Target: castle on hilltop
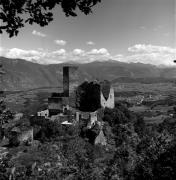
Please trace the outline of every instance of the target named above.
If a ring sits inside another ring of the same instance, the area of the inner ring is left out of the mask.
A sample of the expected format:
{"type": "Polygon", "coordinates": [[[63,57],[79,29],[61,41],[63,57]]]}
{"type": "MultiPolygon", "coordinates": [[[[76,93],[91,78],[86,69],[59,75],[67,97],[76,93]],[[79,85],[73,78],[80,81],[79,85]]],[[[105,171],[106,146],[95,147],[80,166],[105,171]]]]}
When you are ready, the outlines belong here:
{"type": "Polygon", "coordinates": [[[96,125],[100,126],[100,133],[97,137],[95,142],[98,143],[103,139],[102,145],[105,145],[106,143],[105,137],[103,137],[103,123],[102,119],[104,114],[104,109],[109,108],[113,109],[115,107],[114,90],[109,81],[105,80],[101,82],[97,81],[87,82],[87,81],[81,84],[79,81],[78,70],[78,66],[63,66],[63,92],[56,92],[51,94],[51,97],[48,98],[48,109],[40,112],[38,112],[38,116],[46,118],[52,121],[56,121],[61,124],[68,126],[76,124],[82,121],[87,124],[87,129],[90,129],[96,125]],[[81,101],[84,98],[84,103],[80,104],[78,109],[77,103],[81,101]],[[94,106],[94,110],[91,111],[88,103],[90,103],[90,106],[94,106]],[[81,89],[82,86],[86,89],[81,89]],[[84,90],[83,95],[81,94],[84,90]],[[89,86],[88,88],[85,86],[89,86]],[[78,89],[80,93],[79,95],[78,89]],[[83,108],[81,106],[85,107],[83,108]],[[80,109],[85,109],[83,110],[80,109]]]}
{"type": "MultiPolygon", "coordinates": [[[[76,66],[64,66],[63,69],[63,92],[59,93],[52,93],[51,97],[48,100],[48,106],[49,114],[50,116],[55,115],[64,111],[65,110],[69,110],[70,107],[75,108],[76,94],[76,90],[79,85],[78,74],[78,67],[76,66]]],[[[97,82],[99,85],[99,93],[97,98],[99,98],[99,107],[102,108],[114,108],[115,105],[114,100],[114,90],[110,83],[111,82],[104,80],[106,81],[101,82],[97,82]]]]}

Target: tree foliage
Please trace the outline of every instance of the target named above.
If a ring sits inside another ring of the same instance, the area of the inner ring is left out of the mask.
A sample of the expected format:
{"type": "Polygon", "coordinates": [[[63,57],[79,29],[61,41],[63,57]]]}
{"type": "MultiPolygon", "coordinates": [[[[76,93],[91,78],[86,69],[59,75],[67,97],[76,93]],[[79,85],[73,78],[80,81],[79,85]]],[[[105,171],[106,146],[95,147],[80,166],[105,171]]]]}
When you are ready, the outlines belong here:
{"type": "Polygon", "coordinates": [[[112,180],[116,179],[131,180],[151,179],[155,180],[162,179],[175,179],[176,173],[176,155],[175,151],[176,145],[176,140],[175,127],[176,122],[174,118],[169,120],[167,119],[159,125],[152,125],[148,126],[143,120],[142,116],[136,116],[124,106],[120,104],[117,104],[115,109],[110,109],[106,108],[104,111],[103,124],[103,130],[104,134],[107,139],[107,146],[96,145],[87,140],[95,135],[96,137],[99,132],[99,129],[95,127],[91,129],[92,133],[85,131],[87,138],[85,138],[81,135],[84,125],[79,125],[71,127],[63,127],[53,122],[45,121],[41,119],[31,119],[30,122],[33,127],[38,127],[39,131],[38,138],[42,143],[35,147],[24,147],[26,150],[18,157],[14,160],[14,158],[10,158],[11,160],[8,160],[8,165],[4,159],[0,165],[0,174],[2,178],[7,179],[8,175],[6,171],[7,167],[10,168],[10,162],[12,161],[16,169],[15,175],[16,179],[33,179],[37,178],[50,179],[81,179],[96,180],[100,179],[105,180],[112,180]],[[36,162],[36,168],[32,171],[28,168],[28,164],[32,164],[36,162]],[[22,165],[23,169],[20,175],[21,170],[19,169],[22,165]]]}
{"type": "Polygon", "coordinates": [[[38,24],[43,27],[44,26],[48,25],[53,19],[53,14],[52,10],[57,6],[61,7],[66,16],[73,16],[73,17],[77,16],[77,9],[79,10],[86,15],[92,12],[92,7],[96,5],[99,2],[101,2],[101,0],[1,0],[0,3],[0,19],[2,23],[0,27],[0,33],[4,33],[2,32],[5,31],[9,34],[9,37],[13,37],[13,36],[18,34],[20,28],[24,27],[25,23],[34,24],[34,23],[38,24]]]}
{"type": "Polygon", "coordinates": [[[101,107],[100,104],[100,85],[98,83],[94,82],[83,82],[78,88],[76,92],[77,99],[76,100],[76,105],[78,109],[82,111],[87,112],[91,111],[92,112],[96,110],[101,107]]]}

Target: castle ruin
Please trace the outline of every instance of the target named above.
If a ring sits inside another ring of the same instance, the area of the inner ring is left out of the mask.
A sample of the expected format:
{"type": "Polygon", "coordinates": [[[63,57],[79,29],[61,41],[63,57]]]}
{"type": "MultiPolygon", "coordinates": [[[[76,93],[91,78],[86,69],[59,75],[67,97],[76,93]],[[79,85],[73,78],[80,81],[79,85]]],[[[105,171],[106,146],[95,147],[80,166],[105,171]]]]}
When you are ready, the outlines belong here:
{"type": "Polygon", "coordinates": [[[78,67],[76,66],[64,66],[63,69],[63,92],[61,93],[52,93],[51,97],[49,98],[48,99],[48,103],[49,115],[56,115],[59,113],[63,112],[64,107],[66,109],[70,108],[69,107],[69,106],[73,100],[74,96],[72,96],[75,90],[78,85],[78,67]]]}

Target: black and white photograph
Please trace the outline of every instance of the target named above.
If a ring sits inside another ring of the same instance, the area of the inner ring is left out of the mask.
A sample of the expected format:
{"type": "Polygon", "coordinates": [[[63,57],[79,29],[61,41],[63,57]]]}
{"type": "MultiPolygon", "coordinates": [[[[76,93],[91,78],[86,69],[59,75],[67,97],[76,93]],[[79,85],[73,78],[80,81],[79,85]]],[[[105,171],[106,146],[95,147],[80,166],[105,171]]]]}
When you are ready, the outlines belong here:
{"type": "Polygon", "coordinates": [[[176,180],[176,0],[0,0],[0,180],[176,180]]]}

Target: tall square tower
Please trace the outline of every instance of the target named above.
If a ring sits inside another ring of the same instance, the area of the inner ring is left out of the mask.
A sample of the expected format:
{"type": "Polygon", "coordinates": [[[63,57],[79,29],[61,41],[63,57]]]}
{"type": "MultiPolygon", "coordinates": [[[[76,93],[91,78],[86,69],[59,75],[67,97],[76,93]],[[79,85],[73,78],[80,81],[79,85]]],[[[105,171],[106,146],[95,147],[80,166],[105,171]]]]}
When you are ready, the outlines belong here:
{"type": "Polygon", "coordinates": [[[64,66],[63,69],[63,92],[65,97],[69,97],[71,95],[78,85],[79,81],[78,83],[78,67],[76,66],[64,66]]]}

